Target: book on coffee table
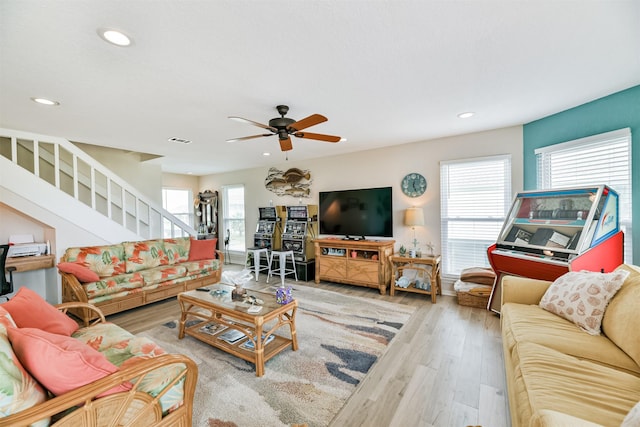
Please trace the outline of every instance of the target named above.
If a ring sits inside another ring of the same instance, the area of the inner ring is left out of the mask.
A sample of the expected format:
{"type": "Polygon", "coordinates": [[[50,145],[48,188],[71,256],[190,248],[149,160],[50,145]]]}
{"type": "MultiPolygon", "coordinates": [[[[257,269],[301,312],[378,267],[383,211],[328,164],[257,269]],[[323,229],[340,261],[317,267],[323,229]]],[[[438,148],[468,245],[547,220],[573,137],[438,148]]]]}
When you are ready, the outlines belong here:
{"type": "MultiPolygon", "coordinates": [[[[249,339],[248,339],[239,346],[241,347],[250,350],[254,350],[255,347],[254,342],[249,339]]],[[[276,337],[274,335],[270,335],[265,341],[263,344],[263,348],[264,347],[274,339],[276,337]]],[[[265,336],[263,333],[262,337],[263,341],[265,336]]]]}
{"type": "Polygon", "coordinates": [[[246,337],[247,336],[243,333],[235,329],[229,329],[229,330],[220,335],[218,338],[230,344],[234,344],[240,340],[246,337]]]}
{"type": "Polygon", "coordinates": [[[210,335],[215,335],[228,328],[227,326],[216,322],[210,322],[200,328],[199,331],[210,335]]]}

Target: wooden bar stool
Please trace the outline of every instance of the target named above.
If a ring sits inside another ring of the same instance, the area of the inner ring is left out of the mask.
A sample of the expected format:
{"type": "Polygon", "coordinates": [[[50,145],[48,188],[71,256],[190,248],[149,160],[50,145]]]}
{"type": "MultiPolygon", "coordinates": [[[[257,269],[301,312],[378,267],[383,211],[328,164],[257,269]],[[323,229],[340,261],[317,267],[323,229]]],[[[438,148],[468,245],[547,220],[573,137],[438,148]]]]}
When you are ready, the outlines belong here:
{"type": "Polygon", "coordinates": [[[281,286],[284,287],[285,276],[289,274],[294,274],[296,282],[298,280],[297,275],[295,263],[294,254],[292,250],[285,251],[277,250],[272,250],[270,259],[269,264],[269,270],[267,280],[267,284],[272,275],[280,275],[281,279],[281,286]],[[274,257],[278,257],[279,263],[279,271],[273,269],[273,265],[274,257]],[[291,256],[292,268],[288,269],[286,266],[287,256],[291,256]]]}
{"type": "Polygon", "coordinates": [[[245,266],[248,263],[250,254],[253,254],[253,259],[255,275],[255,280],[258,281],[259,272],[264,270],[270,271],[270,265],[269,252],[267,248],[247,248],[246,253],[245,266]],[[263,252],[265,256],[266,265],[261,265],[261,255],[263,252]]]}

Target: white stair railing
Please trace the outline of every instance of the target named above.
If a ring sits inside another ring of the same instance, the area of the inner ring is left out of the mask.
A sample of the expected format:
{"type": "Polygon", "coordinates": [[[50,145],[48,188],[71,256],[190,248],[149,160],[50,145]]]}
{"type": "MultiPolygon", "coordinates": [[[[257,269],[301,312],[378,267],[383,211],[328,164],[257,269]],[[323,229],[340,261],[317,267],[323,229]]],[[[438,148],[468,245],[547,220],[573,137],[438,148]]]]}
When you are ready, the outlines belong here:
{"type": "Polygon", "coordinates": [[[82,203],[144,239],[179,237],[197,234],[195,229],[145,197],[125,181],[66,139],[33,134],[0,128],[0,155],[71,196],[82,203]]]}

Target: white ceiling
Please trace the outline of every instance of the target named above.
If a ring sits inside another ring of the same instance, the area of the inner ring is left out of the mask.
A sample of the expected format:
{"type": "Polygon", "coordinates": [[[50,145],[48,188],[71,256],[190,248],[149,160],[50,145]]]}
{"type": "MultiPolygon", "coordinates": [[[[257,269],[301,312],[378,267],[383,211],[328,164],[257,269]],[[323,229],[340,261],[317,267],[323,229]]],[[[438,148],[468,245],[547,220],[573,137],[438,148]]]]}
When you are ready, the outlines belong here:
{"type": "Polygon", "coordinates": [[[0,9],[0,127],[64,137],[69,140],[159,155],[163,171],[200,175],[275,164],[285,160],[275,136],[228,144],[225,139],[263,133],[263,129],[227,119],[231,114],[263,123],[276,116],[276,104],[290,105],[289,117],[299,120],[315,112],[327,116],[329,121],[306,130],[346,137],[348,141],[335,144],[294,138],[289,162],[526,123],[640,83],[640,1],[517,1],[289,0],[143,1],[1,0],[0,9]],[[99,27],[119,28],[134,39],[133,47],[123,48],[107,44],[96,34],[99,27]],[[45,107],[32,102],[30,97],[46,97],[61,102],[57,107],[45,107]],[[166,141],[173,136],[194,141],[188,146],[166,141]],[[476,111],[476,116],[463,120],[455,116],[464,111],[476,111]]]}

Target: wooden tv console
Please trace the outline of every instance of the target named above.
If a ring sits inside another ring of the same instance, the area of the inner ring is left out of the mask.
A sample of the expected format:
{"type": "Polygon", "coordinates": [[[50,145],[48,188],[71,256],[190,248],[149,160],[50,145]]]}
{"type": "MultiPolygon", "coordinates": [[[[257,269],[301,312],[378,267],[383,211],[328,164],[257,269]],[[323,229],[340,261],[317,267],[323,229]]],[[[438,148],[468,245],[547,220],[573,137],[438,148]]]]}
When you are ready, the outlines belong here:
{"type": "Polygon", "coordinates": [[[374,288],[378,288],[381,294],[385,294],[390,283],[391,277],[389,258],[393,253],[395,240],[361,240],[360,241],[324,238],[326,239],[314,239],[315,255],[315,284],[323,280],[374,288]]]}

